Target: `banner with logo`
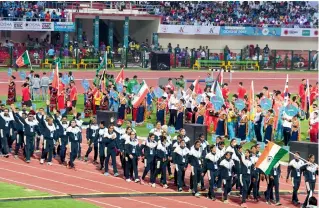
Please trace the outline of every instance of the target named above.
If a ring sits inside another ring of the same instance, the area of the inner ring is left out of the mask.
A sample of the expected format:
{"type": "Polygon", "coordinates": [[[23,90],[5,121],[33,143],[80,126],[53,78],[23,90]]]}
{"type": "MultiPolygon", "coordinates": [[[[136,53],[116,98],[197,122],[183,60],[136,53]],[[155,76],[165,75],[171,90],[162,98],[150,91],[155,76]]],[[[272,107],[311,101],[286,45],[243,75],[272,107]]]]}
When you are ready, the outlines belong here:
{"type": "Polygon", "coordinates": [[[97,51],[99,48],[99,16],[96,16],[94,20],[94,46],[97,51]]]}
{"type": "Polygon", "coordinates": [[[166,33],[175,34],[194,35],[198,34],[209,35],[219,35],[220,27],[218,26],[203,26],[185,25],[165,25],[161,24],[158,33],[166,33]]]}
{"type": "Polygon", "coordinates": [[[124,28],[124,47],[127,48],[128,48],[129,42],[128,38],[129,34],[129,17],[125,17],[124,28]]]}
{"type": "Polygon", "coordinates": [[[318,37],[318,29],[310,28],[283,28],[281,32],[281,36],[284,37],[318,37]]]}
{"type": "Polygon", "coordinates": [[[220,35],[223,36],[281,36],[281,28],[255,27],[240,27],[226,26],[222,26],[220,30],[220,35]]]}
{"type": "Polygon", "coordinates": [[[75,30],[75,26],[73,22],[54,22],[54,31],[67,32],[74,32],[75,30]]]}
{"type": "Polygon", "coordinates": [[[108,30],[109,28],[108,33],[108,39],[110,40],[108,40],[111,51],[113,51],[113,38],[114,28],[113,30],[114,25],[113,22],[110,22],[108,26],[108,30]]]}
{"type": "Polygon", "coordinates": [[[34,21],[36,22],[30,21],[0,21],[0,31],[2,30],[21,31],[19,30],[28,31],[54,31],[54,26],[52,22],[40,22],[34,21]]]}

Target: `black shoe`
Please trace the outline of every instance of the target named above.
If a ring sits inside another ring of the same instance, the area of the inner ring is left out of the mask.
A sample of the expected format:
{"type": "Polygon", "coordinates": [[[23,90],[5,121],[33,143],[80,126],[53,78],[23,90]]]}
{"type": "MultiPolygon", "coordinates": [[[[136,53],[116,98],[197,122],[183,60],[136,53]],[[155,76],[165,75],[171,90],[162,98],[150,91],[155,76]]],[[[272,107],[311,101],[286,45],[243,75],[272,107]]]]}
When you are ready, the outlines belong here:
{"type": "Polygon", "coordinates": [[[104,167],[102,166],[101,165],[100,170],[103,170],[104,167]]]}

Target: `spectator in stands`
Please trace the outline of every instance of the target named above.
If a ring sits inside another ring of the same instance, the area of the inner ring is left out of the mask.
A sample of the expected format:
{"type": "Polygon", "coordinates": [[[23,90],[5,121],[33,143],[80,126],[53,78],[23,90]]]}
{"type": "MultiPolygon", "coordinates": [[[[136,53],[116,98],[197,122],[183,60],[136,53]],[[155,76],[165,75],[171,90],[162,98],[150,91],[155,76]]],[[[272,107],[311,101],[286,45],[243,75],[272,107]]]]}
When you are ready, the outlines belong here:
{"type": "Polygon", "coordinates": [[[254,55],[259,56],[260,54],[260,48],[257,43],[256,46],[254,50],[254,55]]]}
{"type": "Polygon", "coordinates": [[[206,59],[206,55],[205,50],[202,50],[201,53],[201,60],[205,60],[206,59]]]}
{"type": "Polygon", "coordinates": [[[45,15],[45,21],[47,22],[51,22],[51,16],[49,11],[47,11],[47,13],[45,15]]]}
{"type": "Polygon", "coordinates": [[[53,47],[51,47],[48,51],[48,53],[47,53],[49,57],[49,58],[53,59],[55,55],[55,51],[53,47]]]}
{"type": "Polygon", "coordinates": [[[40,64],[39,54],[38,51],[35,51],[33,54],[33,56],[35,64],[38,64],[36,65],[40,64]]]}
{"type": "Polygon", "coordinates": [[[176,55],[177,53],[177,55],[180,54],[181,50],[179,46],[179,44],[177,44],[177,46],[174,50],[176,55]]]}
{"type": "Polygon", "coordinates": [[[168,43],[168,53],[172,53],[172,47],[171,43],[168,43]]]}

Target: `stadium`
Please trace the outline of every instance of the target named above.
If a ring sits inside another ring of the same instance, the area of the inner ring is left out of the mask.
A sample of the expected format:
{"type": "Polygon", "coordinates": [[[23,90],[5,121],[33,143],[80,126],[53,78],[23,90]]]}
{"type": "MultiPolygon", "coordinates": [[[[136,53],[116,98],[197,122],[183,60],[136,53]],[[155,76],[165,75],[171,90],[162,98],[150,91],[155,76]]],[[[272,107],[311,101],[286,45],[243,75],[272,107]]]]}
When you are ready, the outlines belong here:
{"type": "Polygon", "coordinates": [[[0,145],[0,207],[50,207],[54,208],[109,207],[123,208],[133,206],[142,208],[231,207],[317,207],[318,191],[318,130],[319,126],[318,89],[318,2],[311,1],[76,1],[1,1],[0,6],[0,145]]]}

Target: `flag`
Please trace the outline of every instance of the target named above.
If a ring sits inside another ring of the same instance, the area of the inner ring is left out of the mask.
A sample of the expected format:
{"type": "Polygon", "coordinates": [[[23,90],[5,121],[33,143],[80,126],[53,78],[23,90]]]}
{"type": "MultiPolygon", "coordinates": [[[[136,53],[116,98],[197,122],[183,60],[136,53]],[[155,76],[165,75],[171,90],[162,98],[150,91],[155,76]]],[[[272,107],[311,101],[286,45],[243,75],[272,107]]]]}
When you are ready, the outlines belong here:
{"type": "Polygon", "coordinates": [[[222,91],[220,87],[220,85],[218,81],[216,79],[213,83],[211,90],[212,93],[217,96],[223,98],[222,91]]]}
{"type": "Polygon", "coordinates": [[[142,102],[147,95],[149,91],[149,89],[145,81],[143,79],[143,82],[137,94],[133,97],[132,104],[134,108],[135,108],[139,107],[142,102]]]}
{"type": "Polygon", "coordinates": [[[199,86],[199,82],[197,78],[195,81],[194,79],[194,82],[190,85],[189,89],[193,92],[198,93],[200,91],[199,86]]]}
{"type": "Polygon", "coordinates": [[[106,59],[107,61],[106,55],[102,58],[101,62],[98,67],[96,71],[96,74],[99,74],[100,70],[105,66],[107,66],[107,64],[106,59]]]}
{"type": "Polygon", "coordinates": [[[306,117],[307,120],[309,117],[310,100],[310,93],[309,80],[307,79],[306,87],[305,96],[305,103],[304,110],[306,117]]]}
{"type": "Polygon", "coordinates": [[[29,55],[27,50],[16,60],[16,64],[19,68],[20,67],[30,64],[30,60],[29,55]]]}
{"type": "Polygon", "coordinates": [[[252,79],[251,84],[249,95],[249,106],[250,104],[249,109],[250,107],[249,111],[250,119],[253,120],[254,120],[255,108],[255,101],[254,96],[255,98],[254,89],[254,83],[252,79]]]}
{"type": "Polygon", "coordinates": [[[285,86],[284,91],[284,106],[287,106],[288,104],[288,98],[289,100],[288,91],[288,83],[289,77],[288,79],[288,74],[287,74],[285,86]]]}
{"type": "Polygon", "coordinates": [[[106,87],[106,71],[104,68],[102,75],[100,76],[99,85],[100,88],[102,92],[104,92],[106,87]]]}
{"type": "Polygon", "coordinates": [[[124,70],[123,67],[119,73],[116,78],[115,83],[119,83],[123,84],[124,82],[124,70]]]}
{"type": "Polygon", "coordinates": [[[286,149],[282,148],[278,145],[272,142],[268,142],[268,143],[265,149],[261,155],[256,163],[256,168],[258,168],[262,170],[266,175],[269,175],[272,169],[280,160],[284,155],[288,153],[288,152],[286,149]]]}
{"type": "Polygon", "coordinates": [[[53,74],[52,87],[56,89],[59,89],[59,70],[58,65],[60,64],[56,64],[56,67],[54,71],[53,70],[53,74]]]}
{"type": "Polygon", "coordinates": [[[224,71],[225,70],[221,69],[219,74],[218,77],[218,81],[220,84],[221,86],[223,83],[223,75],[224,71]]]}

